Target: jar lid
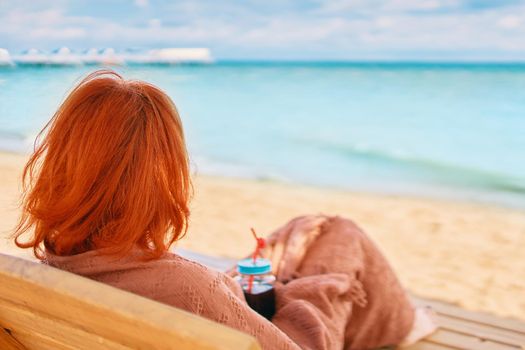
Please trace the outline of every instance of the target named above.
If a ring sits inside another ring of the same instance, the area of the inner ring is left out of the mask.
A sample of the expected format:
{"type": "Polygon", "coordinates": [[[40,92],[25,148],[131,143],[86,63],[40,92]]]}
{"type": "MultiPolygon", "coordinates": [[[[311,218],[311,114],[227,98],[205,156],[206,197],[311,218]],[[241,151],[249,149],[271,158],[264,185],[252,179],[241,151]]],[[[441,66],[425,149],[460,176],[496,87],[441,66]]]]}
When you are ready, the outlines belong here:
{"type": "Polygon", "coordinates": [[[240,260],[237,264],[239,274],[252,275],[266,274],[271,272],[271,263],[269,259],[263,258],[257,258],[255,261],[251,258],[247,258],[249,259],[240,260]]]}

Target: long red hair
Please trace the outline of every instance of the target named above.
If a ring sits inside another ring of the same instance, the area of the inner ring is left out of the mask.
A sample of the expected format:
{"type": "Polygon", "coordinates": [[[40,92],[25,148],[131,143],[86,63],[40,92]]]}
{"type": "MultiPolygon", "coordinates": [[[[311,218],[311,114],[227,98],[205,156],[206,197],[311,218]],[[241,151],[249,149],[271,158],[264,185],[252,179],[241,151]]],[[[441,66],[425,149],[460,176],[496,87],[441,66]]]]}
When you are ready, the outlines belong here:
{"type": "Polygon", "coordinates": [[[72,91],[40,134],[33,153],[25,167],[23,175],[24,194],[22,202],[22,215],[14,234],[16,246],[23,248],[32,248],[39,259],[44,259],[43,248],[57,255],[72,255],[91,250],[103,248],[109,254],[124,255],[135,246],[141,247],[151,259],[162,255],[173,242],[186,233],[189,214],[188,204],[191,192],[189,164],[181,121],[175,106],[169,97],[157,87],[141,81],[125,80],[114,71],[97,71],[84,78],[72,91]],[[20,237],[25,233],[32,234],[23,243],[20,237]]]}

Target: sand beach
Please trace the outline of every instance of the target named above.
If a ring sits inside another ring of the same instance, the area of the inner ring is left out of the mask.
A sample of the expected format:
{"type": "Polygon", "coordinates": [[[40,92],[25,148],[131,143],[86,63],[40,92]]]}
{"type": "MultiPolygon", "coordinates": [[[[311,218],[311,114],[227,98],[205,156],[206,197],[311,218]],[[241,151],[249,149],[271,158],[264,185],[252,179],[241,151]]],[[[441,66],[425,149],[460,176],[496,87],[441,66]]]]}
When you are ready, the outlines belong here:
{"type": "MultiPolygon", "coordinates": [[[[252,249],[253,241],[248,228],[253,227],[261,234],[269,233],[292,217],[307,213],[322,213],[350,217],[365,229],[389,259],[406,287],[414,294],[454,303],[471,310],[480,310],[503,316],[525,319],[525,211],[479,204],[397,196],[360,193],[263,181],[198,175],[194,179],[195,194],[192,204],[191,224],[187,235],[176,246],[212,255],[235,258],[243,256],[252,249]]],[[[32,259],[30,251],[16,248],[8,237],[18,218],[18,204],[21,188],[20,176],[27,156],[0,152],[0,252],[32,259]]]]}

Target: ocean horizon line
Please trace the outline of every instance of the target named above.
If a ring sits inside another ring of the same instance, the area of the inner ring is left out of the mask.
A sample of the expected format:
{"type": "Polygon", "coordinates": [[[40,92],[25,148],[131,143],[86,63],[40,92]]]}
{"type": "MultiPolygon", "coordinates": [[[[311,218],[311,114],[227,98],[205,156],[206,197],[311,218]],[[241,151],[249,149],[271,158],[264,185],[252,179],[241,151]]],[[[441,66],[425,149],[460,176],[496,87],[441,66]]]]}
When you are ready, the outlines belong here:
{"type": "Polygon", "coordinates": [[[501,69],[512,68],[525,69],[525,61],[450,61],[386,60],[283,60],[239,59],[216,59],[212,62],[180,62],[174,63],[152,62],[127,62],[120,64],[95,64],[91,63],[75,64],[57,64],[35,63],[19,63],[12,65],[0,65],[0,69],[34,68],[53,68],[84,67],[95,67],[108,68],[152,66],[182,66],[186,67],[227,66],[290,67],[321,67],[326,68],[331,67],[338,68],[336,67],[381,68],[390,68],[394,69],[399,68],[422,69],[428,68],[439,69],[476,68],[501,69]]]}
{"type": "Polygon", "coordinates": [[[275,62],[278,63],[355,63],[359,64],[364,63],[382,63],[389,64],[393,63],[418,64],[525,64],[525,57],[522,59],[468,59],[426,59],[404,58],[395,59],[393,58],[372,58],[368,59],[362,58],[347,58],[349,59],[329,58],[318,59],[310,58],[249,58],[220,57],[215,57],[212,63],[237,62],[271,63],[275,62]]]}

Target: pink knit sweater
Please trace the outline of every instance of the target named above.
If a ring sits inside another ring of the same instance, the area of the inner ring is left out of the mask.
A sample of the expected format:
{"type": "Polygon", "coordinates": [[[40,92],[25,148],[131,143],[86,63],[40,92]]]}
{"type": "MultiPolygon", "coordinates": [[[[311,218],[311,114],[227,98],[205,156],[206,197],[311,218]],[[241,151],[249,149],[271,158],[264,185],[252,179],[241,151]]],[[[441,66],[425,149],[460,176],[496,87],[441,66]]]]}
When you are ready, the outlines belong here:
{"type": "Polygon", "coordinates": [[[229,276],[183,258],[175,254],[165,253],[160,259],[144,261],[142,252],[137,249],[124,258],[117,259],[104,255],[102,251],[92,251],[72,256],[60,257],[47,253],[46,262],[51,265],[194,313],[250,334],[257,338],[263,349],[369,349],[400,343],[410,330],[414,316],[413,308],[390,267],[376,247],[357,226],[350,221],[336,217],[309,216],[296,218],[270,236],[265,254],[272,260],[278,281],[276,288],[277,311],[271,322],[250,309],[238,284],[229,276]]]}

